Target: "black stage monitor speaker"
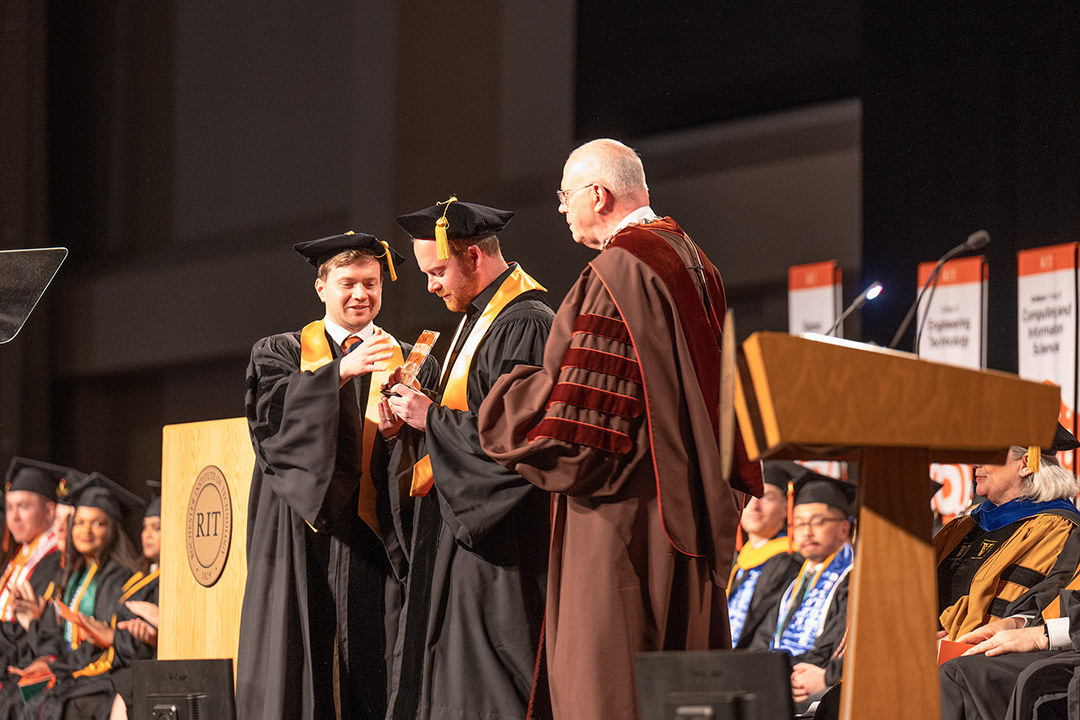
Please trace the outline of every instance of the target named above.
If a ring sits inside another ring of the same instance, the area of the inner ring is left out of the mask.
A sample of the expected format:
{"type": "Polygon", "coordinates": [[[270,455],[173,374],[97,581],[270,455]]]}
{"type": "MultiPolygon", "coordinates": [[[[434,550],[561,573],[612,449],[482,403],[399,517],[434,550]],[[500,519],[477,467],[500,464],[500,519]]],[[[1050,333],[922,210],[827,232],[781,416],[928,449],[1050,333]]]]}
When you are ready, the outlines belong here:
{"type": "Polygon", "coordinates": [[[636,686],[640,720],[772,720],[793,718],[794,710],[790,687],[790,661],[787,655],[766,652],[730,651],[711,651],[665,652],[638,653],[636,660],[636,686]]]}
{"type": "Polygon", "coordinates": [[[133,666],[134,720],[235,720],[235,708],[232,659],[199,659],[195,660],[137,661],[133,666]]]}

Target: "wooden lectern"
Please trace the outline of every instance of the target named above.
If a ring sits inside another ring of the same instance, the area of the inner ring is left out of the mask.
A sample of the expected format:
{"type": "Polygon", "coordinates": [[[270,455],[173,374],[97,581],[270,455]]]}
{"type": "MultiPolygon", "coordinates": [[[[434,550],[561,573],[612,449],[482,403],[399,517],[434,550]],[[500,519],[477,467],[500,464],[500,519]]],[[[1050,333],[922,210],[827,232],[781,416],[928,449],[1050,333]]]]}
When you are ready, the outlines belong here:
{"type": "Polygon", "coordinates": [[[232,658],[235,672],[241,610],[247,570],[246,547],[248,493],[255,459],[245,418],[219,420],[164,426],[163,432],[160,642],[158,649],[158,659],[232,658]],[[200,519],[194,491],[205,480],[207,468],[217,468],[216,481],[225,481],[230,502],[230,517],[223,519],[216,508],[200,519]],[[223,539],[215,545],[212,538],[197,538],[202,534],[218,537],[226,528],[229,532],[225,558],[221,556],[223,539]],[[206,587],[199,579],[209,581],[200,561],[220,572],[214,583],[206,587]],[[190,550],[193,538],[202,544],[192,560],[190,550]]]}
{"type": "Polygon", "coordinates": [[[740,352],[735,406],[750,458],[842,459],[859,461],[857,548],[851,582],[841,718],[884,720],[940,716],[939,683],[936,662],[937,594],[929,490],[930,462],[1003,463],[1009,445],[1050,447],[1061,400],[1058,387],[1021,380],[1013,375],[991,371],[977,371],[921,360],[915,356],[828,338],[799,337],[777,333],[755,333],[743,343],[740,352]]]}

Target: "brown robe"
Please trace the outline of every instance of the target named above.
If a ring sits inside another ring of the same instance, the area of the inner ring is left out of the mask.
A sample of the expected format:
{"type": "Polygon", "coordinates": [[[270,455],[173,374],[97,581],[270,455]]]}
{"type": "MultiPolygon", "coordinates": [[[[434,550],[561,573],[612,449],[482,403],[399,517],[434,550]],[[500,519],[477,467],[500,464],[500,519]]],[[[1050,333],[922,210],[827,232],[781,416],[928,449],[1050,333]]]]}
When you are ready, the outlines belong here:
{"type": "MultiPolygon", "coordinates": [[[[554,491],[545,648],[555,718],[636,718],[633,661],[637,651],[729,648],[725,593],[739,516],[735,495],[721,477],[717,433],[720,319],[726,309],[722,285],[716,269],[702,256],[712,307],[703,305],[699,281],[688,268],[696,263],[691,243],[675,222],[667,218],[626,228],[587,267],[559,309],[545,351],[543,368],[519,367],[498,381],[482,406],[479,425],[484,451],[544,490],[554,491]]],[[[736,457],[740,487],[761,494],[761,463],[750,463],[740,444],[736,457]]]]}

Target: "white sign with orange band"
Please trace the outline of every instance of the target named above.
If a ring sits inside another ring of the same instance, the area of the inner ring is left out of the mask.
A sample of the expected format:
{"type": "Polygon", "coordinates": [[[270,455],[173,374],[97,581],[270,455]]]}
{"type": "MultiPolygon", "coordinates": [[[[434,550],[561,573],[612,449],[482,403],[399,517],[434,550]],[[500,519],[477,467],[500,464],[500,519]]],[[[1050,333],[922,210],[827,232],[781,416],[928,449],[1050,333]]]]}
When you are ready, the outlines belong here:
{"type": "MultiPolygon", "coordinates": [[[[988,266],[983,256],[950,260],[941,269],[938,285],[928,308],[929,292],[924,296],[918,312],[917,321],[922,329],[918,352],[922,357],[974,369],[983,369],[986,363],[987,284],[988,266]]],[[[973,498],[973,467],[963,464],[932,464],[930,470],[931,478],[944,485],[932,500],[932,506],[946,521],[967,509],[973,498]]],[[[935,263],[928,262],[918,265],[918,284],[920,289],[926,285],[935,263]]]]}
{"type": "MultiPolygon", "coordinates": [[[[1076,433],[1077,379],[1077,275],[1079,243],[1073,242],[1018,252],[1018,374],[1026,379],[1052,382],[1060,387],[1062,398],[1058,421],[1071,432],[1076,433]]],[[[1062,464],[1075,471],[1074,451],[1059,453],[1062,464]]]]}
{"type": "MultiPolygon", "coordinates": [[[[788,306],[789,330],[790,334],[815,333],[825,333],[840,315],[842,299],[842,273],[833,260],[809,264],[790,266],[788,274],[788,306]]],[[[842,337],[842,327],[835,334],[842,337]]]]}

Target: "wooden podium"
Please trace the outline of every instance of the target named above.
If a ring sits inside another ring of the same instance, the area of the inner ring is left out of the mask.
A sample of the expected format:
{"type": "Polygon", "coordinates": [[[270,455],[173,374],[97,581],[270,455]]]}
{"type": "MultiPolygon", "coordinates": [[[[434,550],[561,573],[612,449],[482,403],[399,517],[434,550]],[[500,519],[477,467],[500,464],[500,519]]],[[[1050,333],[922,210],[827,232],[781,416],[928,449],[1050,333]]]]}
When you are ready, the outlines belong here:
{"type": "Polygon", "coordinates": [[[158,659],[232,658],[235,673],[240,617],[247,570],[246,547],[248,492],[255,460],[245,418],[229,419],[164,426],[163,431],[160,641],[158,659]],[[199,498],[203,496],[206,503],[228,495],[229,515],[216,505],[210,512],[200,512],[199,498]],[[216,571],[221,574],[210,586],[203,585],[216,571]],[[218,490],[221,482],[227,485],[225,493],[218,490]],[[191,552],[192,543],[201,543],[191,552]]]}
{"type": "Polygon", "coordinates": [[[885,720],[940,716],[939,683],[936,662],[937,594],[928,475],[930,462],[1003,463],[1009,445],[1050,447],[1060,403],[1058,387],[1021,380],[1013,375],[991,371],[975,371],[922,360],[915,356],[828,338],[814,339],[775,333],[756,333],[746,340],[740,350],[735,406],[750,458],[842,459],[859,461],[857,548],[851,581],[841,718],[885,720]]]}

